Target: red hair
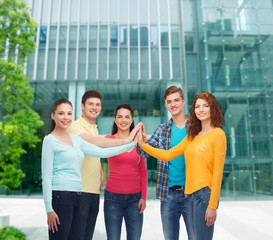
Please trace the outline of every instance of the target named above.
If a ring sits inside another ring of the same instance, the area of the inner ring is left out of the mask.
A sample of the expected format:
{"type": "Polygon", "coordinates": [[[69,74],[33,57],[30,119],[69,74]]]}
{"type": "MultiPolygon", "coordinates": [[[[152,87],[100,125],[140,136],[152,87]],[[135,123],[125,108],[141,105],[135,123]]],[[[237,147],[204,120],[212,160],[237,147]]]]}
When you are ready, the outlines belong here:
{"type": "Polygon", "coordinates": [[[196,117],[195,110],[196,101],[199,99],[202,99],[207,102],[210,108],[211,124],[211,126],[216,128],[219,127],[223,126],[225,122],[223,113],[221,109],[221,107],[216,98],[211,94],[207,92],[202,92],[193,99],[192,105],[191,114],[189,122],[190,123],[187,129],[189,139],[192,140],[195,138],[202,129],[201,125],[201,121],[196,117]]]}

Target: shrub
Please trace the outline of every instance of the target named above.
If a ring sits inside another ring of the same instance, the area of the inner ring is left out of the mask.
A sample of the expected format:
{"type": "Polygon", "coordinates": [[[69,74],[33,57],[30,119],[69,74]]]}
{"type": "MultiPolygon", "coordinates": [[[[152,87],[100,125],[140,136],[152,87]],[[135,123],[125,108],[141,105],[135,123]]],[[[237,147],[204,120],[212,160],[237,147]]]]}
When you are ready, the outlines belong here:
{"type": "Polygon", "coordinates": [[[0,228],[0,240],[24,240],[26,239],[26,235],[21,231],[15,228],[16,227],[9,226],[5,226],[0,228]]]}

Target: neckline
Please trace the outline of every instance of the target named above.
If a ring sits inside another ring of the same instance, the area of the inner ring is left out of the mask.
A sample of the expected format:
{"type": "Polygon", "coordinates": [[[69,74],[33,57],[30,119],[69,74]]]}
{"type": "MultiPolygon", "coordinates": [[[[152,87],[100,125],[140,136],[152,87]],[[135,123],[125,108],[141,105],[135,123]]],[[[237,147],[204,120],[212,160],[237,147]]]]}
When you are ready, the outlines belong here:
{"type": "Polygon", "coordinates": [[[74,146],[72,136],[68,133],[67,133],[70,137],[72,145],[72,146],[58,139],[57,137],[50,133],[49,135],[53,136],[54,138],[55,139],[61,143],[68,146],[73,148],[74,146]]]}
{"type": "Polygon", "coordinates": [[[211,133],[215,131],[213,130],[219,129],[217,127],[215,128],[209,132],[201,136],[197,136],[198,138],[202,138],[202,137],[206,136],[211,133]]]}

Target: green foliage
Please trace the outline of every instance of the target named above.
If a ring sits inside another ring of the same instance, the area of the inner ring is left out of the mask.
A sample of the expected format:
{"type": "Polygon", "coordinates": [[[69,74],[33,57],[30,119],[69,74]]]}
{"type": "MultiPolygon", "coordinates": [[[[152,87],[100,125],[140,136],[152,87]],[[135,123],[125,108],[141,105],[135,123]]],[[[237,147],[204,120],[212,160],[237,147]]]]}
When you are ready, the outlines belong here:
{"type": "Polygon", "coordinates": [[[35,147],[35,144],[40,141],[36,135],[37,131],[43,124],[38,114],[30,108],[34,100],[33,91],[29,84],[29,79],[25,76],[23,65],[27,56],[34,50],[35,44],[33,38],[36,34],[35,30],[36,24],[30,14],[30,10],[23,0],[0,0],[0,85],[1,89],[0,94],[0,106],[2,115],[2,119],[0,123],[0,187],[11,188],[16,188],[20,185],[21,179],[25,176],[20,167],[20,156],[26,153],[26,149],[30,147],[35,147]]]}
{"type": "Polygon", "coordinates": [[[26,235],[21,231],[11,226],[5,226],[1,228],[0,229],[0,239],[3,240],[24,240],[26,239],[26,235]]]}

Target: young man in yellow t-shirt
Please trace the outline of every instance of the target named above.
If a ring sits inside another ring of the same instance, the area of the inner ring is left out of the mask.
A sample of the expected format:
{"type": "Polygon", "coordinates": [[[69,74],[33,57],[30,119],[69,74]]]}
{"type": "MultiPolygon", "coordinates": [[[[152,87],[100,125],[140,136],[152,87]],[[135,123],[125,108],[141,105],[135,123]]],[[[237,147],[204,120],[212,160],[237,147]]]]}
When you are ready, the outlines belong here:
{"type": "MultiPolygon", "coordinates": [[[[94,230],[99,209],[100,192],[100,188],[102,184],[103,177],[103,173],[101,169],[100,159],[88,156],[85,156],[83,163],[81,172],[82,176],[82,194],[80,202],[81,206],[82,236],[84,240],[91,240],[93,236],[94,230]]],[[[81,105],[82,111],[82,115],[77,120],[72,122],[67,132],[75,134],[87,141],[101,147],[109,147],[121,145],[131,142],[133,139],[134,134],[133,130],[129,138],[120,140],[121,139],[110,139],[98,136],[99,134],[95,121],[99,117],[102,107],[102,98],[99,92],[92,90],[88,90],[82,97],[82,101],[81,105]]]]}

